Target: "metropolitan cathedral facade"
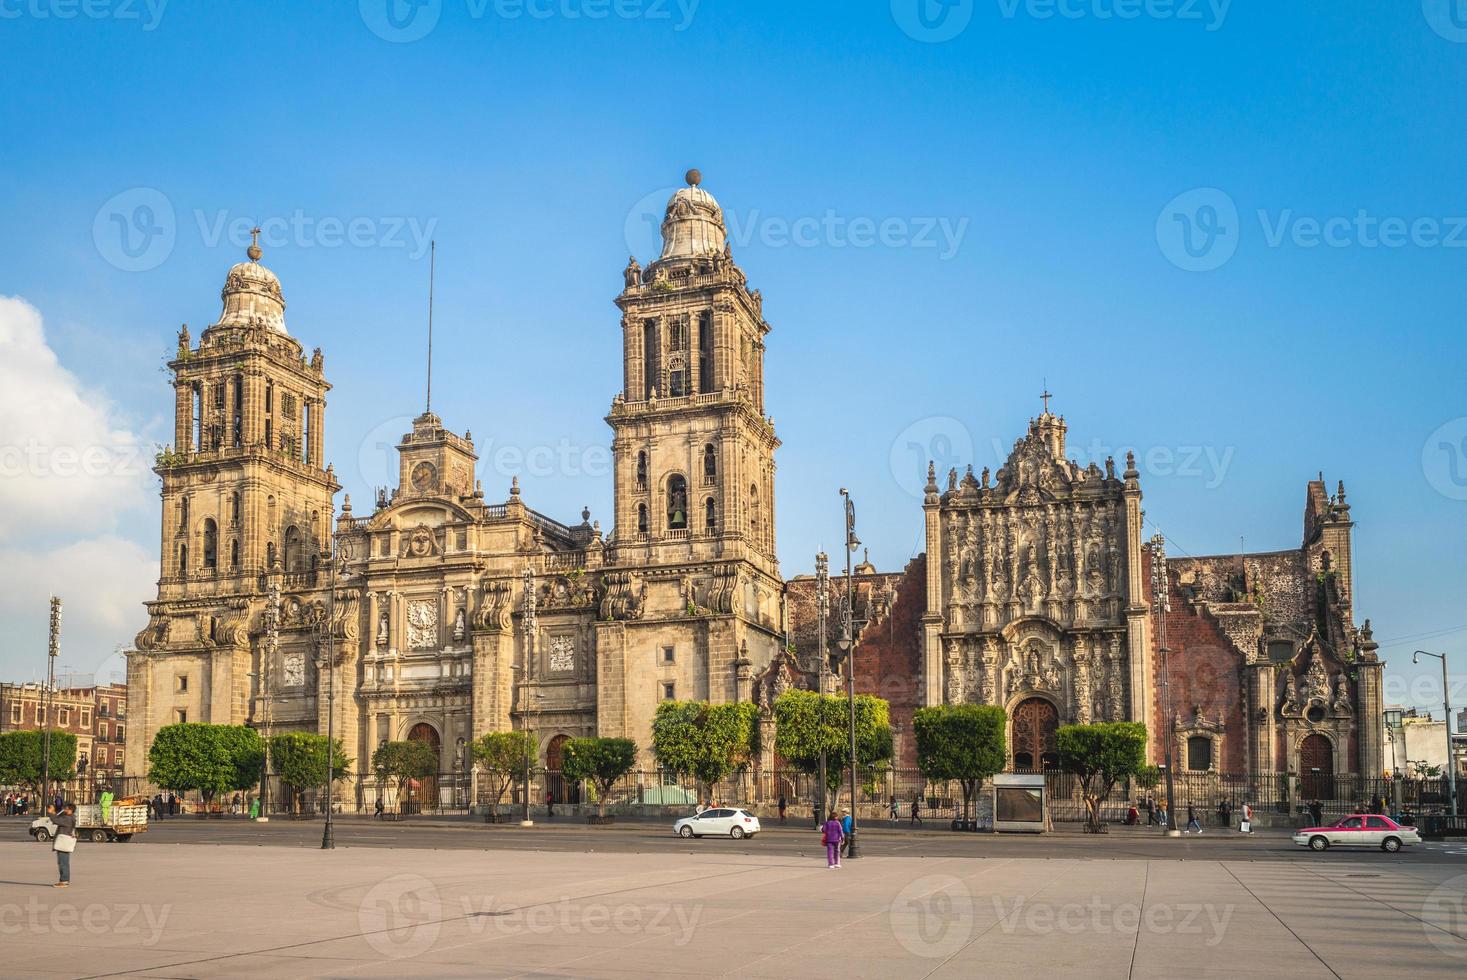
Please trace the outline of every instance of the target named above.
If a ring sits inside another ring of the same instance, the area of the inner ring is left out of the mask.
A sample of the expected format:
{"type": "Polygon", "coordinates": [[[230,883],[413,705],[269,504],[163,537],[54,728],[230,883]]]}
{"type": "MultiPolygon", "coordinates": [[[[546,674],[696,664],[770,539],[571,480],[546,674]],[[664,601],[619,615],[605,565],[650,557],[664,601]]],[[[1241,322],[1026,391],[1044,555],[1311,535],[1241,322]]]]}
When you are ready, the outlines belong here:
{"type": "Polygon", "coordinates": [[[474,442],[425,411],[399,443],[399,484],[362,513],[348,497],[333,511],[338,482],[322,455],[327,383],[321,350],[309,354],[286,329],[283,289],[256,246],[226,276],[221,317],[194,341],[185,327],[172,363],[176,406],[175,444],[158,457],[163,506],[162,579],[127,665],[132,726],[128,773],[143,774],[153,734],[163,725],[188,721],[252,725],[268,733],[308,730],[336,732],[361,771],[382,741],[417,738],[437,746],[444,772],[460,771],[466,742],[487,731],[529,728],[539,736],[541,762],[556,770],[565,740],[586,734],[632,737],[647,753],[655,704],[662,699],[748,700],[754,678],[782,650],[782,584],[775,555],[774,451],[780,444],[764,408],[765,322],[760,298],[731,256],[719,207],[694,171],[666,207],[662,253],[645,268],[630,260],[620,296],[624,377],[606,418],[613,431],[615,522],[609,535],[597,522],[562,523],[531,508],[514,482],[506,499],[490,501],[476,479],[474,442]]]}
{"type": "MultiPolygon", "coordinates": [[[[532,509],[515,481],[505,499],[489,500],[475,476],[475,441],[425,410],[398,443],[398,483],[362,508],[344,496],[323,451],[328,391],[325,358],[287,330],[283,288],[255,243],[225,277],[220,318],[197,336],[182,328],[172,362],[175,438],[156,462],[162,485],[161,581],[128,660],[128,775],[143,776],[156,730],[179,721],[251,725],[265,733],[332,730],[344,743],[361,786],[373,751],[387,740],[420,739],[436,747],[443,773],[467,768],[466,743],[487,731],[525,729],[536,734],[540,764],[557,771],[566,739],[593,734],[634,738],[650,768],[650,725],[659,700],[753,701],[766,708],[783,688],[819,685],[812,578],[782,579],[775,551],[775,431],[764,405],[764,359],[770,326],[727,241],[722,211],[694,170],[666,206],[661,254],[644,266],[630,259],[618,298],[624,371],[608,412],[615,472],[613,523],[559,521],[532,509]]],[[[900,766],[914,764],[910,714],[924,704],[982,702],[1009,709],[1011,764],[1020,769],[1052,764],[1055,727],[1072,722],[1131,719],[1176,736],[1180,766],[1213,771],[1379,772],[1380,666],[1368,626],[1354,627],[1349,504],[1310,482],[1302,547],[1280,553],[1172,560],[1158,575],[1159,555],[1142,537],[1141,484],[1134,463],[1081,466],[1065,457],[1066,422],[1046,405],[998,472],[929,474],[924,506],[927,552],[893,575],[862,563],[853,583],[861,629],[854,658],[858,688],[890,699],[900,766]]],[[[774,765],[767,710],[760,765],[774,765]]]]}

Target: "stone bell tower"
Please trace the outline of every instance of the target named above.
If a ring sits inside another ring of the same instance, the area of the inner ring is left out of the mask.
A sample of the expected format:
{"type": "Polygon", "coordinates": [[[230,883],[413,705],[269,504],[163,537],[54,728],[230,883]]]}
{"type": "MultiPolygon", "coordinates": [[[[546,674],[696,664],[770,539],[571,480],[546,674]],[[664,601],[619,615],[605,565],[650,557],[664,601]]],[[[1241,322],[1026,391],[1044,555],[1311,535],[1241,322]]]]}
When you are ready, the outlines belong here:
{"type": "Polygon", "coordinates": [[[762,317],[762,295],[747,288],[745,275],[733,261],[719,204],[701,185],[701,175],[694,169],[669,202],[662,225],[663,253],[644,270],[633,257],[625,271],[625,289],[616,302],[622,311],[624,387],[614,400],[608,420],[614,431],[617,560],[622,564],[739,558],[775,576],[774,453],[779,444],[771,420],[764,415],[764,339],[771,327],[762,317]]]}
{"type": "Polygon", "coordinates": [[[694,169],[670,199],[662,225],[663,249],[645,270],[632,258],[624,272],[624,290],[618,298],[624,342],[623,389],[615,396],[607,420],[614,430],[615,525],[603,578],[606,590],[597,624],[597,731],[604,735],[626,735],[650,752],[650,723],[659,701],[696,699],[720,703],[763,699],[758,680],[782,650],[782,584],[775,555],[774,452],[780,443],[764,410],[763,362],[769,325],[763,319],[760,292],[748,290],[745,275],[733,261],[721,210],[694,169]]]}
{"type": "Polygon", "coordinates": [[[193,344],[187,325],[179,331],[176,354],[169,363],[175,399],[174,443],[158,454],[155,469],[162,484],[161,569],[157,599],[148,603],[149,621],[127,656],[131,728],[125,765],[128,775],[144,775],[148,749],[158,728],[180,722],[255,723],[262,676],[273,690],[293,689],[297,719],[287,719],[283,702],[276,719],[312,729],[314,713],[306,699],[309,615],[298,610],[314,607],[319,559],[329,547],[336,478],[323,459],[326,382],[319,348],[307,357],[301,343],[286,332],[280,279],[262,264],[257,232],[244,260],[229,269],[221,295],[222,314],[193,344]],[[274,587],[285,597],[282,637],[273,663],[263,663],[262,638],[266,595],[274,587]]]}

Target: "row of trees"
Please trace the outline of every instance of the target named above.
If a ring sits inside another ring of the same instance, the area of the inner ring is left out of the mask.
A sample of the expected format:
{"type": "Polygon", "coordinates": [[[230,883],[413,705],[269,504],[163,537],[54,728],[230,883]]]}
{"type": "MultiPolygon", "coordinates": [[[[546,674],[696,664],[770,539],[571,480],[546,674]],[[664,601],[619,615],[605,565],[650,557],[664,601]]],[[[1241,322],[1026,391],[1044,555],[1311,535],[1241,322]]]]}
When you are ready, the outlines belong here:
{"type": "MultiPolygon", "coordinates": [[[[698,701],[667,701],[659,704],[652,726],[652,750],[662,769],[697,781],[700,796],[725,779],[749,767],[758,750],[759,709],[751,703],[712,704],[698,701]]],[[[174,791],[197,791],[210,804],[215,797],[257,785],[266,746],[254,729],[241,726],[182,724],[160,729],[149,751],[151,782],[174,791]]],[[[963,793],[963,821],[971,820],[973,803],[982,784],[1007,766],[1006,715],[999,707],[969,704],[926,707],[914,712],[917,765],[928,779],[957,782],[963,793]]],[[[847,699],[791,689],[774,700],[775,751],[797,770],[815,776],[823,760],[830,806],[838,805],[844,773],[852,763],[847,699]]],[[[1055,737],[1062,767],[1077,776],[1091,826],[1098,827],[1101,804],[1121,781],[1134,776],[1144,786],[1155,786],[1157,772],[1145,765],[1146,728],[1133,722],[1062,726],[1055,737]]],[[[590,737],[572,739],[565,745],[561,773],[565,779],[590,782],[597,790],[598,811],[603,818],[613,785],[636,766],[638,747],[630,739],[590,737]]],[[[535,743],[529,732],[490,732],[472,742],[472,752],[486,776],[496,808],[514,782],[536,763],[535,743]]],[[[315,734],[287,733],[269,738],[270,757],[282,783],[299,793],[327,782],[328,739],[315,734]]],[[[878,779],[893,757],[893,738],[887,701],[864,694],[855,699],[856,763],[870,781],[878,779]]],[[[436,749],[425,741],[386,742],[373,753],[371,767],[377,778],[403,785],[435,775],[440,767],[436,749]]],[[[41,779],[39,732],[0,735],[0,782],[35,784],[41,779]]],[[[53,778],[71,778],[75,736],[53,732],[53,778]]],[[[346,772],[352,763],[337,739],[329,763],[338,772],[346,772]]]]}
{"type": "MultiPolygon", "coordinates": [[[[14,731],[0,734],[0,786],[25,786],[34,791],[40,791],[46,774],[44,745],[45,735],[42,731],[14,731]]],[[[64,782],[76,776],[77,737],[70,733],[54,731],[50,733],[50,758],[49,775],[52,780],[64,782]]]]}

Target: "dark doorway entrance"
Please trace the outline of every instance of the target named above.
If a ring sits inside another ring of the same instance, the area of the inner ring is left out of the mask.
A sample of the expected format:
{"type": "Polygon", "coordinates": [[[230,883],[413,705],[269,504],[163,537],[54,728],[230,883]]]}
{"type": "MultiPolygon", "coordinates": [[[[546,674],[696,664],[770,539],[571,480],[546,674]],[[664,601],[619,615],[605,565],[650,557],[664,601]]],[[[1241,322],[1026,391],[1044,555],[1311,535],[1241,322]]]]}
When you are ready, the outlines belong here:
{"type": "Polygon", "coordinates": [[[1329,800],[1334,798],[1333,745],[1327,737],[1317,732],[1306,736],[1300,744],[1300,771],[1303,794],[1308,799],[1329,800]]]}
{"type": "Polygon", "coordinates": [[[1056,731],[1058,727],[1057,708],[1050,702],[1041,698],[1029,698],[1019,704],[1013,713],[1013,747],[1014,769],[1019,770],[1032,770],[1058,767],[1059,761],[1056,745],[1056,731]]]}
{"type": "MultiPolygon", "coordinates": [[[[423,809],[437,809],[439,805],[437,776],[435,775],[416,780],[412,792],[412,812],[419,812],[423,809]]],[[[408,734],[408,740],[426,742],[433,747],[435,758],[441,759],[441,742],[438,732],[430,723],[418,723],[411,728],[408,734]]]]}

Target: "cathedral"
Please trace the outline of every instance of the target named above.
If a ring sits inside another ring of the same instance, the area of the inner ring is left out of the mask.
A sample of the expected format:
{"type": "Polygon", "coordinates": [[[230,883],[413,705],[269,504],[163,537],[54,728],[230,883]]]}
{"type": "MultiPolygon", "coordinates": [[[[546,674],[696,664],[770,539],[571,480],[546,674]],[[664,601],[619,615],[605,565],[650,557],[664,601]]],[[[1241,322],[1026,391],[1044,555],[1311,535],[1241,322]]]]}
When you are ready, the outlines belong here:
{"type": "MultiPolygon", "coordinates": [[[[541,765],[557,771],[566,740],[592,734],[634,738],[650,769],[650,721],[662,699],[769,702],[785,687],[819,684],[813,578],[782,579],[776,556],[774,428],[764,406],[764,358],[770,325],[729,248],[721,209],[693,170],[665,208],[662,252],[644,267],[630,259],[619,296],[624,372],[608,413],[614,469],[614,524],[564,523],[532,509],[516,483],[492,503],[475,477],[475,442],[426,409],[398,443],[398,485],[358,511],[323,457],[327,381],[322,350],[307,350],[287,329],[282,286],[255,243],[225,277],[220,318],[195,339],[183,327],[173,361],[175,441],[156,458],[162,485],[161,580],[128,660],[127,774],[142,777],[154,733],[179,721],[253,725],[263,733],[332,730],[345,744],[357,786],[369,793],[368,759],[384,741],[418,738],[435,746],[445,774],[465,771],[467,742],[490,730],[533,731],[541,765]]],[[[899,574],[880,574],[867,561],[855,573],[857,687],[890,699],[900,766],[914,764],[910,714],[923,704],[981,702],[1009,710],[1011,765],[1022,770],[1054,764],[1054,729],[1071,721],[1134,720],[1174,734],[1179,768],[1216,772],[1307,770],[1369,774],[1380,770],[1380,667],[1368,626],[1354,626],[1349,504],[1310,482],[1302,547],[1278,553],[1163,560],[1156,542],[1143,541],[1140,478],[1133,463],[1080,466],[1065,456],[1066,421],[1044,409],[998,472],[929,474],[923,510],[927,551],[899,574]]],[[[775,765],[766,721],[760,766],[775,765]]]]}

